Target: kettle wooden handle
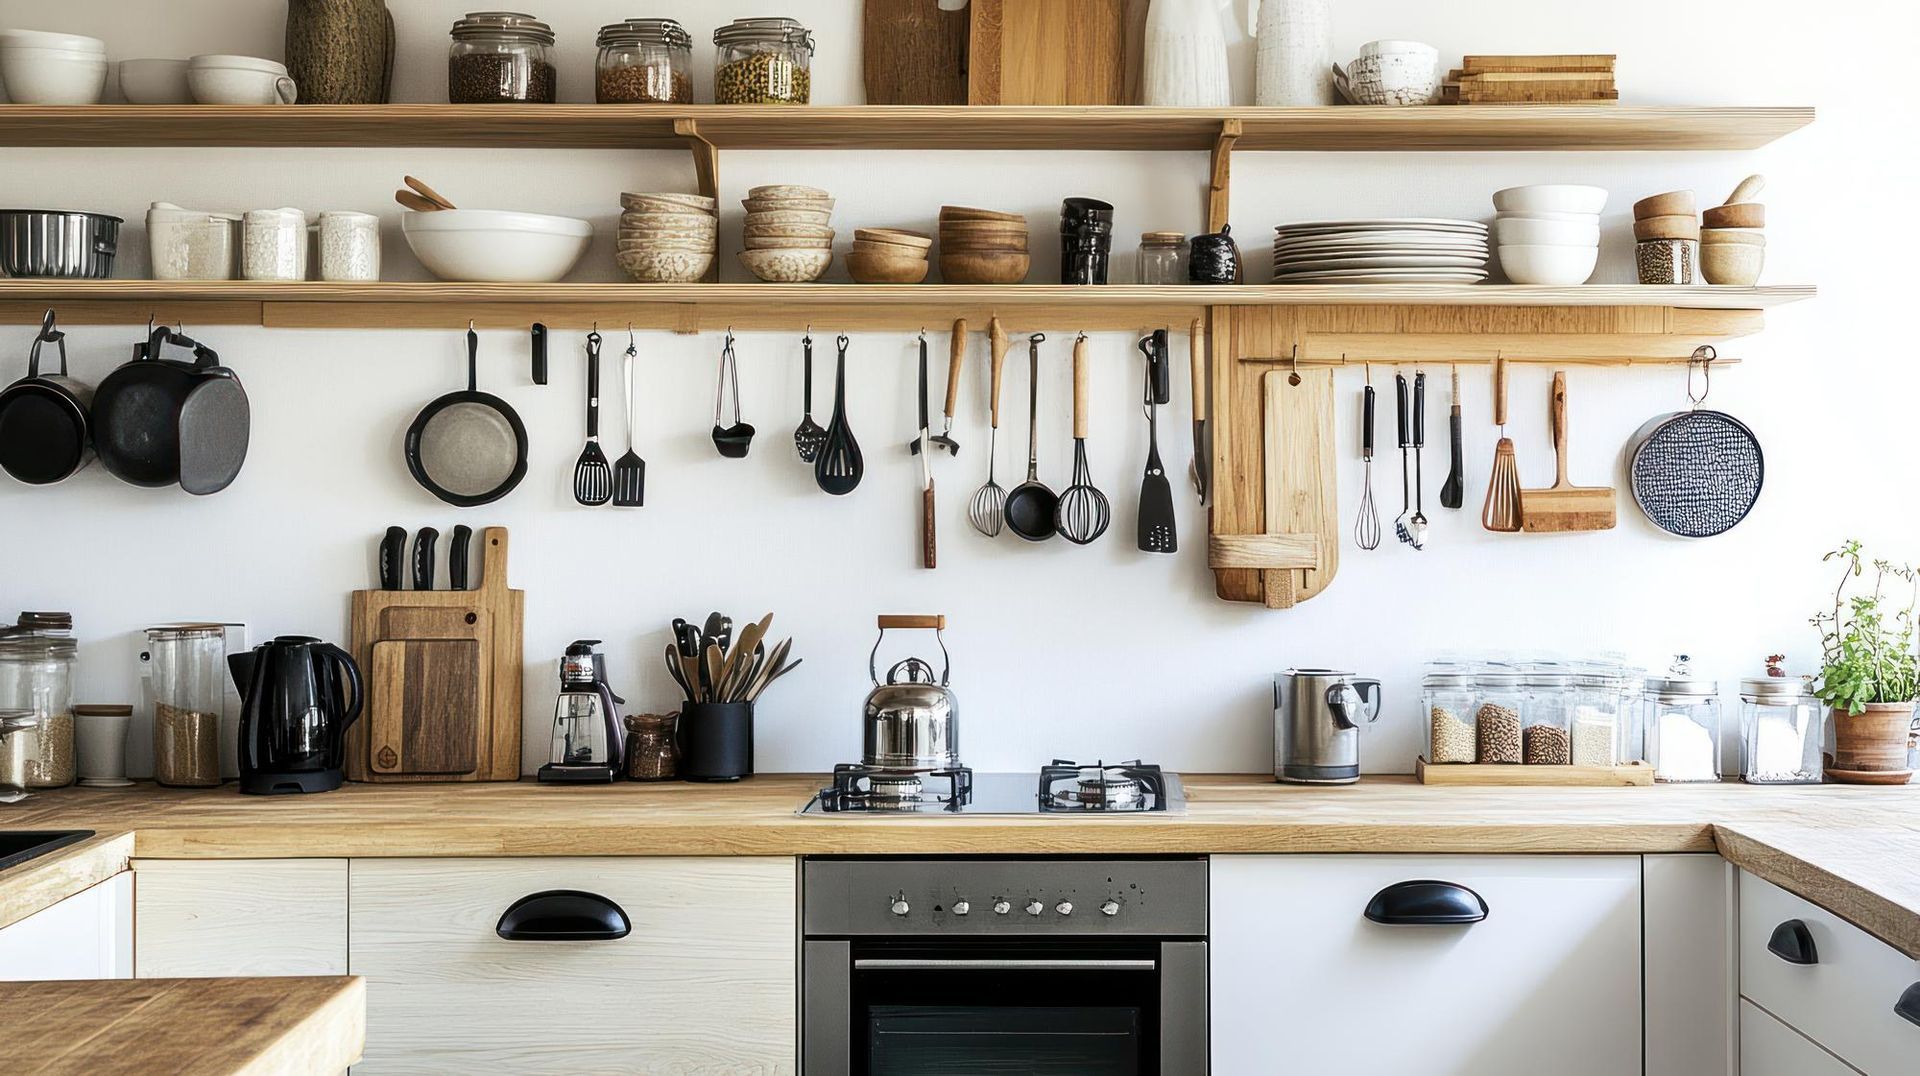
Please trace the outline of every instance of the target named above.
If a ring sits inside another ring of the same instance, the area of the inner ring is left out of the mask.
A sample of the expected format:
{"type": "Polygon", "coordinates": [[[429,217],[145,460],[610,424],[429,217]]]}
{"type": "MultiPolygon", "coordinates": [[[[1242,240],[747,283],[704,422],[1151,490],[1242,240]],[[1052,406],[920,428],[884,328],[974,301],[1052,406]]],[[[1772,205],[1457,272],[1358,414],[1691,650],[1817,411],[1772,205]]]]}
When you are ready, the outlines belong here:
{"type": "Polygon", "coordinates": [[[943,630],[945,626],[945,615],[934,615],[880,615],[877,619],[879,629],[922,629],[943,630]]]}

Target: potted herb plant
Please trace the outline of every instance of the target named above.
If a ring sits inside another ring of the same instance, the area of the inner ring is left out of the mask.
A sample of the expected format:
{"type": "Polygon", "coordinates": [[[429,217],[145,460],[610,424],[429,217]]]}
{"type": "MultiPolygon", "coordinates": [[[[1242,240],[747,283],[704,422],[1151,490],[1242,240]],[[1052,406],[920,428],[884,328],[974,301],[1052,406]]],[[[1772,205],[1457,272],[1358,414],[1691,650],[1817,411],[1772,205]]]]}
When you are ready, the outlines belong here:
{"type": "Polygon", "coordinates": [[[1823,558],[1823,562],[1839,561],[1845,568],[1835,592],[1833,612],[1816,615],[1811,622],[1821,634],[1822,662],[1816,686],[1817,694],[1830,708],[1835,734],[1835,750],[1826,758],[1826,777],[1844,783],[1905,784],[1913,773],[1908,764],[1909,740],[1913,734],[1915,701],[1920,697],[1920,655],[1916,654],[1914,617],[1920,598],[1920,576],[1912,566],[1863,558],[1861,542],[1850,540],[1823,558]],[[1869,568],[1873,571],[1871,592],[1861,593],[1859,583],[1869,568]],[[1900,601],[1899,590],[1905,590],[1904,606],[1900,601]]]}

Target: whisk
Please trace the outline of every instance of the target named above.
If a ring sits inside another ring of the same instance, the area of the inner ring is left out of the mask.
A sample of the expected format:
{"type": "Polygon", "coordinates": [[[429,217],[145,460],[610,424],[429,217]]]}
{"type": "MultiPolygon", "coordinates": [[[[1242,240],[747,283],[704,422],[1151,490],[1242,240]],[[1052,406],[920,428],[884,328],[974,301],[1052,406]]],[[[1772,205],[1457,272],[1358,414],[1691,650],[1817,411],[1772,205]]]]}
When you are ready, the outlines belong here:
{"type": "Polygon", "coordinates": [[[995,482],[994,470],[1000,414],[1002,375],[1009,339],[998,319],[994,317],[989,325],[991,383],[990,396],[990,418],[989,476],[986,483],[976,491],[970,503],[968,513],[969,522],[977,531],[989,537],[997,536],[1004,526],[1006,491],[995,482]]]}
{"type": "Polygon", "coordinates": [[[1375,437],[1376,390],[1370,384],[1370,366],[1363,396],[1363,493],[1354,531],[1355,545],[1364,550],[1376,550],[1382,539],[1381,525],[1373,490],[1372,475],[1375,437]]]}
{"type": "Polygon", "coordinates": [[[1516,532],[1522,529],[1520,486],[1514,443],[1504,434],[1507,415],[1507,364],[1503,355],[1497,355],[1495,363],[1494,417],[1502,435],[1497,444],[1482,519],[1484,529],[1496,532],[1516,532]]]}
{"type": "Polygon", "coordinates": [[[1093,485],[1084,444],[1087,432],[1085,406],[1088,338],[1083,332],[1076,340],[1073,351],[1073,381],[1075,461],[1072,484],[1061,496],[1056,507],[1056,527],[1063,537],[1077,544],[1089,544],[1101,536],[1111,523],[1111,509],[1107,497],[1093,485]]]}

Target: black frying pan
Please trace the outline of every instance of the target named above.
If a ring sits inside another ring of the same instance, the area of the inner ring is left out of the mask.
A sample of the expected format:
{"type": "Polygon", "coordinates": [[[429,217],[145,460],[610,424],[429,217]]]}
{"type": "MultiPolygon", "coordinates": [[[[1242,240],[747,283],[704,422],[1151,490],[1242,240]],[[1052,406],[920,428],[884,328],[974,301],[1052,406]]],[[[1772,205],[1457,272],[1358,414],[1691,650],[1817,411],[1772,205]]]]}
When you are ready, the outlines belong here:
{"type": "Polygon", "coordinates": [[[405,452],[408,468],[417,482],[440,500],[461,508],[489,504],[507,495],[524,479],[527,470],[528,436],[521,418],[502,398],[477,390],[477,334],[470,326],[467,337],[469,379],[466,390],[448,393],[432,401],[418,414],[406,433],[405,452]]]}
{"type": "Polygon", "coordinates": [[[30,352],[28,376],[0,391],[0,468],[19,481],[39,485],[57,483],[82,469],[92,459],[89,408],[93,395],[92,388],[68,376],[63,333],[55,329],[55,312],[48,310],[30,352]],[[59,346],[60,373],[41,376],[39,368],[41,345],[50,342],[59,346]]]}

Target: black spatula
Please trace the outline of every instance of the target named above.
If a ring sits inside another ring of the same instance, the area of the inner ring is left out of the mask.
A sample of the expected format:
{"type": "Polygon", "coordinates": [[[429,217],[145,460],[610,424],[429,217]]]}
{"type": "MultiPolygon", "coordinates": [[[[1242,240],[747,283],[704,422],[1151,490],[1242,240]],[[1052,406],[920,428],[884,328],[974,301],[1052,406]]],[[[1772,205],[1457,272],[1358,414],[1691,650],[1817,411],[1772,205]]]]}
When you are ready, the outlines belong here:
{"type": "Polygon", "coordinates": [[[596,331],[588,335],[587,342],[588,368],[587,409],[587,442],[576,464],[574,475],[574,497],[582,506],[596,506],[606,504],[612,495],[611,469],[598,440],[600,354],[601,338],[596,331]]]}
{"type": "Polygon", "coordinates": [[[1154,354],[1142,344],[1142,350],[1149,354],[1143,392],[1143,411],[1149,422],[1150,446],[1148,458],[1142,481],[1137,529],[1137,545],[1140,550],[1155,553],[1173,553],[1177,551],[1177,535],[1171,486],[1157,448],[1157,404],[1155,398],[1154,354]]]}

